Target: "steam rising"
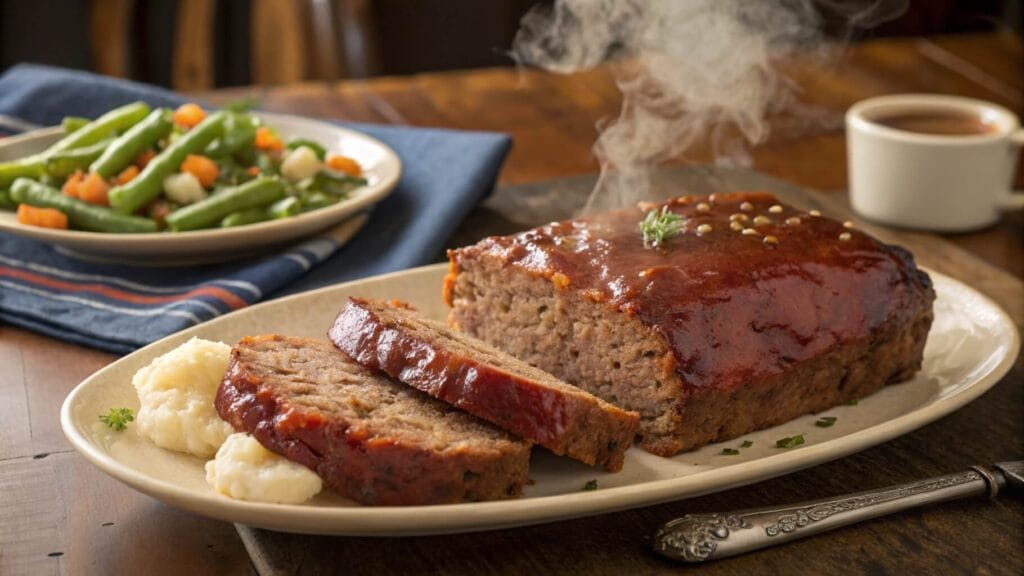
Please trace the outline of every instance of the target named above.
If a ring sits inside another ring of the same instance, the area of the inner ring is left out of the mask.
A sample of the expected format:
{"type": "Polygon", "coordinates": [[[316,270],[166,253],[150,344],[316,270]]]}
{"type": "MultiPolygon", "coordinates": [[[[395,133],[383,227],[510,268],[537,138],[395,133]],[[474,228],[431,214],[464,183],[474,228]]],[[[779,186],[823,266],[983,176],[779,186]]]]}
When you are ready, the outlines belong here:
{"type": "Polygon", "coordinates": [[[776,60],[797,54],[818,59],[828,55],[823,40],[824,22],[839,22],[843,32],[872,25],[903,12],[906,0],[847,1],[777,0],[556,0],[553,7],[535,9],[525,16],[513,45],[513,55],[518,62],[562,73],[589,69],[610,58],[616,58],[615,75],[624,100],[618,116],[601,122],[594,152],[601,165],[601,178],[584,211],[620,207],[646,196],[650,167],[682,155],[696,143],[707,140],[711,145],[717,162],[748,164],[747,146],[764,142],[770,133],[766,118],[771,114],[796,108],[797,88],[772,65],[776,60]]]}

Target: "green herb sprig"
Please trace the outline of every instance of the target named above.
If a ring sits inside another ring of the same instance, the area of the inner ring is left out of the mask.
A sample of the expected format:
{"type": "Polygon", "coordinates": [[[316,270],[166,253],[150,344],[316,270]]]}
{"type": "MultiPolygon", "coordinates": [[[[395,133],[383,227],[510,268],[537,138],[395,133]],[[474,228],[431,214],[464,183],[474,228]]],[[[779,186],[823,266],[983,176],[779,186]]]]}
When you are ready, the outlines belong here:
{"type": "Polygon", "coordinates": [[[679,234],[682,226],[683,217],[669,211],[667,206],[662,206],[661,210],[652,210],[647,212],[643,220],[640,224],[640,228],[643,235],[643,243],[645,248],[656,248],[661,246],[665,240],[679,234]]]}
{"type": "Polygon", "coordinates": [[[815,422],[815,426],[822,428],[827,428],[833,426],[837,420],[837,417],[833,416],[825,416],[820,418],[815,422]]]}
{"type": "Polygon", "coordinates": [[[783,438],[776,441],[776,447],[786,449],[792,448],[805,443],[805,440],[803,434],[798,434],[798,435],[783,438]]]}
{"type": "Polygon", "coordinates": [[[597,490],[598,486],[598,481],[595,479],[591,479],[585,483],[582,489],[584,491],[592,491],[597,490]]]}
{"type": "Polygon", "coordinates": [[[134,420],[134,415],[132,410],[128,408],[111,408],[108,414],[99,416],[99,420],[115,431],[122,431],[128,426],[126,425],[134,420]]]}
{"type": "MultiPolygon", "coordinates": [[[[723,448],[719,454],[724,455],[732,456],[740,454],[740,450],[736,448],[723,448]]],[[[738,448],[748,448],[753,445],[753,441],[748,440],[744,440],[739,446],[738,448]]]]}

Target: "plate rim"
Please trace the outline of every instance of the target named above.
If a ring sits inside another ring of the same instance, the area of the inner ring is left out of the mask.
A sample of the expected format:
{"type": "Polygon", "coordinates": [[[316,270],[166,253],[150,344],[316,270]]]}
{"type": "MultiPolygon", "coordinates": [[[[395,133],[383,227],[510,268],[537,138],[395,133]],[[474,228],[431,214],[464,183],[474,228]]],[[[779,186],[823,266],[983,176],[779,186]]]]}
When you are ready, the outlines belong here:
{"type": "MultiPolygon", "coordinates": [[[[248,234],[272,232],[295,226],[297,219],[307,219],[306,222],[329,219],[327,226],[341,222],[348,216],[377,204],[391,193],[400,181],[404,171],[403,163],[392,147],[377,138],[355,129],[335,124],[327,120],[296,115],[255,110],[254,114],[267,119],[268,123],[279,121],[320,125],[344,133],[347,138],[355,137],[367,141],[380,148],[388,162],[393,162],[396,167],[395,173],[375,184],[367,184],[369,192],[342,201],[337,204],[291,218],[266,221],[233,228],[204,229],[173,233],[162,232],[121,234],[76,230],[60,230],[38,229],[18,224],[11,224],[0,220],[0,231],[60,245],[62,240],[81,242],[98,242],[124,240],[141,241],[153,249],[169,249],[182,242],[202,242],[208,240],[234,240],[248,234]]],[[[35,139],[54,135],[64,130],[59,126],[49,126],[0,140],[0,149],[35,139]]],[[[324,226],[312,225],[308,231],[299,235],[295,239],[303,238],[322,230],[324,226]]]]}
{"type": "MultiPolygon", "coordinates": [[[[236,500],[214,494],[199,494],[180,486],[151,477],[121,463],[93,445],[75,425],[72,412],[77,399],[111,367],[129,357],[162,345],[170,338],[180,337],[180,333],[169,335],[105,366],[75,386],[64,400],[60,414],[62,430],[74,448],[92,464],[111,477],[151,497],[203,516],[283,532],[356,536],[404,536],[474,532],[523,526],[604,514],[703,495],[745,485],[832,461],[906,434],[935,421],[972,402],[993,387],[1010,370],[1020,353],[1021,339],[1017,326],[1002,307],[972,286],[935,270],[919,267],[934,278],[941,278],[967,291],[998,313],[999,322],[1009,329],[1010,344],[1001,361],[966,388],[883,422],[833,439],[749,461],[702,470],[683,476],[584,492],[497,501],[420,506],[370,507],[360,505],[323,507],[264,503],[236,500]],[[431,520],[425,528],[417,525],[419,520],[431,520]],[[594,500],[605,500],[600,506],[588,506],[594,500]],[[272,521],[265,521],[270,513],[272,521]]],[[[447,269],[447,263],[439,263],[351,281],[257,304],[246,309],[285,305],[292,300],[344,290],[349,286],[370,280],[385,281],[399,275],[436,273],[447,269]]],[[[232,312],[210,322],[230,321],[232,312]]]]}

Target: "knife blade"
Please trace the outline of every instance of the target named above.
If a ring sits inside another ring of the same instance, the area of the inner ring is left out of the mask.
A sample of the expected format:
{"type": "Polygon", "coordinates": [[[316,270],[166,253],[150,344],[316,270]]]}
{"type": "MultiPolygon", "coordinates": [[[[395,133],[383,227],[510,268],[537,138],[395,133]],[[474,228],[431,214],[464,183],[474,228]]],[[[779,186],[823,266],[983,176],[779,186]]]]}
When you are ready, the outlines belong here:
{"type": "Polygon", "coordinates": [[[807,537],[862,521],[921,506],[986,494],[992,499],[1005,487],[1024,488],[1024,461],[1009,461],[994,464],[990,467],[974,466],[965,471],[894,486],[790,505],[720,513],[684,515],[663,525],[654,535],[653,549],[663,556],[688,563],[699,563],[727,557],[807,537]]]}

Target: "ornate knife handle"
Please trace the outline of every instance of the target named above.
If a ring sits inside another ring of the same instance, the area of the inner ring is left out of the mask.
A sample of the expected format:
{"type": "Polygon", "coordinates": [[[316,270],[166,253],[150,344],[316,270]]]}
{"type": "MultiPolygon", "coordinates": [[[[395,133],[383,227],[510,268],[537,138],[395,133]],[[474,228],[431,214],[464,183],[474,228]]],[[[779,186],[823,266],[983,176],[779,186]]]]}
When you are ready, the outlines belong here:
{"type": "Polygon", "coordinates": [[[663,525],[655,535],[653,544],[656,552],[673,559],[694,563],[727,557],[810,536],[865,520],[920,506],[984,494],[994,497],[1005,480],[1000,473],[993,473],[980,466],[963,472],[885,488],[787,506],[722,513],[686,515],[663,525]]]}

